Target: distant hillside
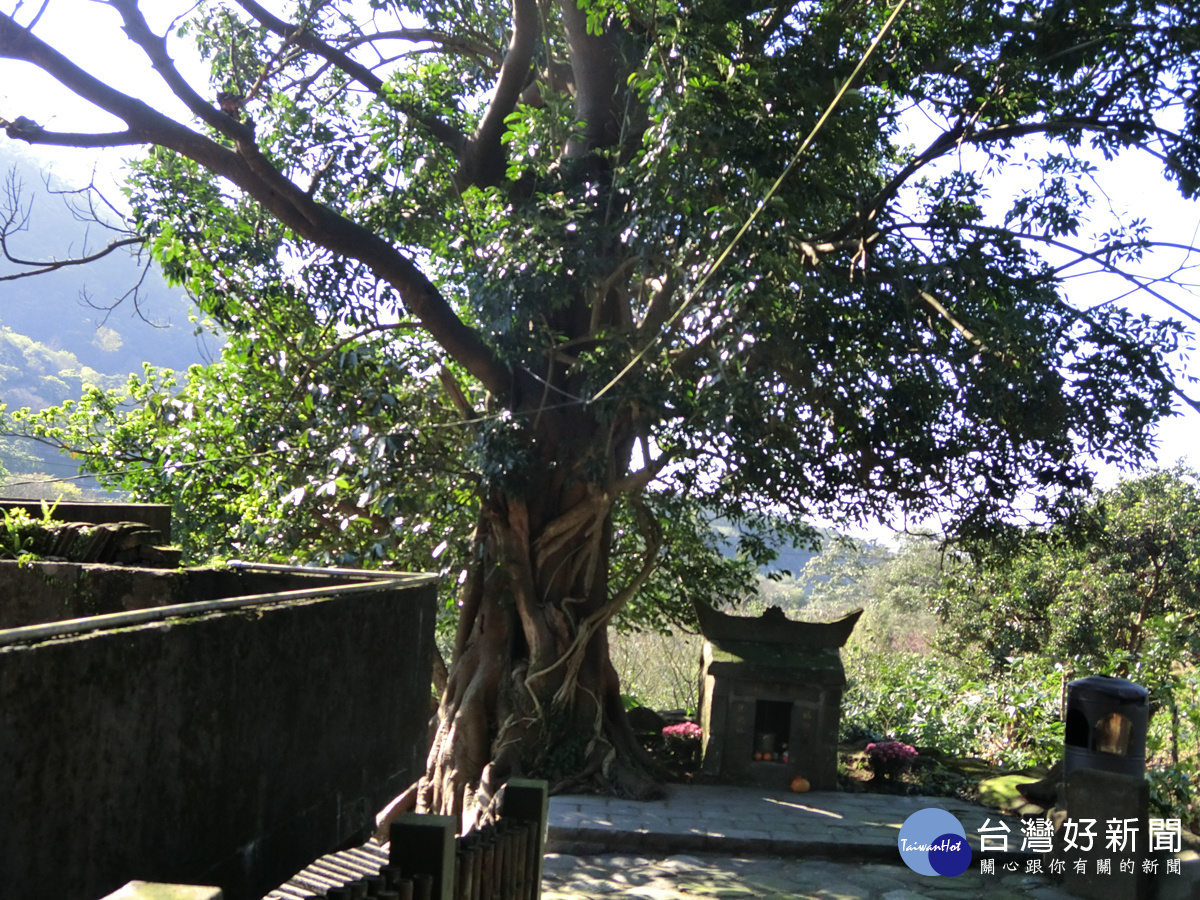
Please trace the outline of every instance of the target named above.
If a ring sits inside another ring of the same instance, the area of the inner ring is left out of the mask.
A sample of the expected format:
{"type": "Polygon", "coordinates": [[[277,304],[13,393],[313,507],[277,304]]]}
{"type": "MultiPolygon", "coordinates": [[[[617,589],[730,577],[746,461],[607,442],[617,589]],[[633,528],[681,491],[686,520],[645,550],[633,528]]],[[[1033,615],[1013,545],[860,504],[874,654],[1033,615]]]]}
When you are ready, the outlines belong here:
{"type": "MultiPolygon", "coordinates": [[[[72,266],[34,277],[0,282],[0,324],[51,349],[72,352],[80,364],[99,372],[118,374],[141,371],[143,361],[180,370],[210,354],[198,340],[189,318],[190,304],[181,290],[169,288],[155,270],[144,274],[142,263],[122,249],[86,266],[72,266]],[[136,304],[129,294],[140,283],[136,304]]],[[[103,248],[114,234],[98,224],[81,221],[69,204],[79,207],[84,198],[51,193],[67,187],[52,181],[48,191],[41,170],[9,143],[0,152],[0,164],[9,174],[5,185],[21,185],[20,215],[25,221],[23,230],[7,239],[9,256],[40,262],[65,259],[103,248]]],[[[0,277],[15,275],[25,268],[0,259],[0,277]]]]}
{"type": "MultiPolygon", "coordinates": [[[[219,342],[210,335],[198,338],[190,318],[190,305],[182,292],[168,287],[156,271],[144,272],[143,263],[122,249],[84,266],[69,266],[38,276],[0,281],[0,401],[10,409],[26,407],[40,409],[79,397],[85,384],[114,389],[125,384],[130,373],[141,373],[144,363],[181,370],[218,354],[219,342]]],[[[41,263],[75,257],[102,249],[115,234],[102,226],[82,221],[77,209],[85,199],[54,193],[67,187],[52,181],[48,189],[40,169],[9,142],[0,153],[0,164],[8,171],[7,194],[0,201],[23,227],[6,237],[7,256],[41,263]]],[[[14,475],[37,473],[37,478],[9,478],[21,485],[0,493],[16,495],[30,490],[42,496],[38,483],[77,474],[77,464],[34,441],[0,439],[0,468],[14,475]]],[[[0,258],[0,280],[28,269],[0,258]]]]}
{"type": "MultiPolygon", "coordinates": [[[[831,587],[845,583],[854,566],[839,566],[837,561],[850,558],[869,568],[879,565],[892,555],[886,547],[870,541],[845,536],[833,529],[817,528],[821,546],[814,550],[792,547],[785,542],[774,545],[778,556],[774,563],[760,568],[756,597],[749,599],[743,609],[747,612],[759,612],[767,606],[779,606],[790,616],[822,618],[832,608],[825,602],[831,587]]],[[[737,553],[738,531],[727,519],[715,518],[710,522],[714,532],[718,535],[722,552],[731,557],[737,553]]]]}
{"type": "MultiPolygon", "coordinates": [[[[803,548],[797,548],[782,542],[774,547],[778,555],[776,560],[762,571],[763,573],[785,571],[795,576],[801,572],[810,559],[819,554],[819,550],[815,551],[803,548]]],[[[729,558],[737,554],[738,542],[738,529],[725,518],[714,518],[711,523],[713,530],[720,536],[721,552],[729,558]]]]}
{"type": "Polygon", "coordinates": [[[82,363],[74,353],[68,350],[56,350],[25,335],[19,334],[6,326],[0,326],[0,399],[10,408],[28,407],[38,409],[60,404],[66,399],[80,397],[84,385],[92,385],[106,389],[121,387],[127,380],[127,374],[106,375],[82,363]]]}
{"type": "MultiPolygon", "coordinates": [[[[85,365],[70,351],[53,349],[5,326],[0,326],[0,401],[12,409],[27,407],[37,409],[60,404],[70,398],[78,398],[86,385],[107,389],[122,387],[128,379],[127,374],[103,374],[85,365]]],[[[29,440],[0,437],[0,476],[6,479],[0,486],[0,496],[32,498],[58,495],[61,491],[44,486],[53,479],[72,476],[78,472],[78,465],[48,446],[29,440]]],[[[72,497],[77,496],[77,491],[67,491],[72,497]]],[[[86,483],[72,487],[90,487],[86,483]]]]}

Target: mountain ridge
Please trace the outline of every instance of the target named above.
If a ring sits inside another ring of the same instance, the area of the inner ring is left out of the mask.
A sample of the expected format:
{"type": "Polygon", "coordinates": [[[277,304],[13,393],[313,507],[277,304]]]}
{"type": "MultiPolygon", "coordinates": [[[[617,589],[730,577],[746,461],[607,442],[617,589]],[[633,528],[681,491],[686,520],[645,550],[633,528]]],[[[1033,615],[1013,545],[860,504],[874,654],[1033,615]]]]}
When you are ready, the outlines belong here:
{"type": "MultiPolygon", "coordinates": [[[[106,389],[123,387],[131,374],[141,374],[145,363],[179,371],[218,355],[219,339],[208,333],[209,350],[204,341],[206,332],[196,326],[192,304],[181,290],[170,288],[147,259],[120,249],[84,265],[66,264],[52,271],[22,276],[26,272],[99,251],[116,232],[112,224],[87,220],[100,206],[83,202],[78,191],[44,172],[32,158],[9,146],[0,151],[0,163],[8,172],[0,205],[4,252],[0,262],[0,402],[9,409],[28,408],[40,410],[80,396],[86,384],[106,389]],[[98,230],[106,234],[102,241],[95,239],[98,230]]],[[[30,440],[1,439],[0,466],[15,476],[72,478],[79,466],[49,447],[30,440]]]]}

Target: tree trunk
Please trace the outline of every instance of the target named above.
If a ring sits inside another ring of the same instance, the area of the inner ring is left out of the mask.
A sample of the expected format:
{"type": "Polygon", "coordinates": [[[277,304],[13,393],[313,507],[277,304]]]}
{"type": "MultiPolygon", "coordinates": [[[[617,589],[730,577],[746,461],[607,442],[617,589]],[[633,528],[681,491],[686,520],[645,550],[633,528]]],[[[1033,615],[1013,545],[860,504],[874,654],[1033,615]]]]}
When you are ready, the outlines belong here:
{"type": "Polygon", "coordinates": [[[653,761],[637,741],[626,719],[616,672],[609,658],[607,625],[653,568],[658,543],[649,538],[640,575],[614,591],[608,579],[616,473],[628,463],[628,448],[613,450],[612,430],[594,425],[581,432],[581,413],[557,415],[558,439],[544,417],[538,443],[546,448],[525,491],[493,489],[484,498],[474,539],[475,559],[462,590],[455,647],[418,805],[422,810],[462,816],[465,831],[490,817],[492,800],[504,781],[516,775],[548,778],[554,791],[585,785],[643,800],[660,792],[653,761]],[[583,462],[607,447],[609,477],[600,485],[577,478],[583,462]],[[593,433],[595,440],[579,440],[580,433],[593,433]]]}

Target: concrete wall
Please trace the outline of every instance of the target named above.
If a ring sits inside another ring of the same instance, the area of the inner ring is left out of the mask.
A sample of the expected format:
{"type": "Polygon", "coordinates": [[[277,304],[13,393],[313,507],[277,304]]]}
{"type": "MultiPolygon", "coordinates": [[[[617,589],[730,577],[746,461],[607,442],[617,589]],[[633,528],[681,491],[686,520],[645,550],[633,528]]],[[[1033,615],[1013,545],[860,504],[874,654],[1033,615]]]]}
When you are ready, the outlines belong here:
{"type": "Polygon", "coordinates": [[[12,560],[0,560],[0,629],[4,629],[186,602],[196,599],[189,588],[189,580],[182,570],[155,570],[106,565],[44,562],[22,565],[12,560]]]}
{"type": "Polygon", "coordinates": [[[426,750],[436,592],[432,583],[404,586],[384,582],[369,592],[268,604],[0,647],[0,892],[6,900],[95,900],[132,879],[219,885],[228,900],[257,898],[318,856],[360,835],[377,809],[421,774],[426,750]]]}
{"type": "MultiPolygon", "coordinates": [[[[328,575],[308,574],[294,570],[283,572],[213,567],[178,569],[139,568],[130,566],[52,562],[19,563],[13,560],[0,560],[0,630],[147,608],[317,587],[331,583],[328,575]]],[[[339,583],[363,580],[346,575],[339,583]]]]}
{"type": "MultiPolygon", "coordinates": [[[[141,522],[159,531],[165,541],[169,541],[171,534],[171,508],[168,504],[71,501],[59,501],[58,503],[48,502],[47,506],[53,509],[53,520],[61,522],[83,522],[95,524],[122,522],[141,522]]],[[[17,500],[0,498],[0,509],[22,509],[36,519],[41,519],[43,509],[41,501],[17,500]]]]}

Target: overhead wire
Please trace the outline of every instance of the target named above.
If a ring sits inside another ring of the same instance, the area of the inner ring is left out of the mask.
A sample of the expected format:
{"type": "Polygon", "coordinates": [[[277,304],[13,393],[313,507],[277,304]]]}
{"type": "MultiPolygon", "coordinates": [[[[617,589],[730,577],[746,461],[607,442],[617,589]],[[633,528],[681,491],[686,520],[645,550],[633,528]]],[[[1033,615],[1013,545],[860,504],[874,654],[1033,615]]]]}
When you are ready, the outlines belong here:
{"type": "Polygon", "coordinates": [[[645,356],[671,325],[679,319],[699,294],[719,267],[726,261],[777,192],[824,126],[859,75],[908,2],[908,0],[899,1],[852,71],[770,188],[721,253],[710,265],[660,331],[605,385],[591,398],[592,402],[601,398],[620,382],[645,356]]]}

